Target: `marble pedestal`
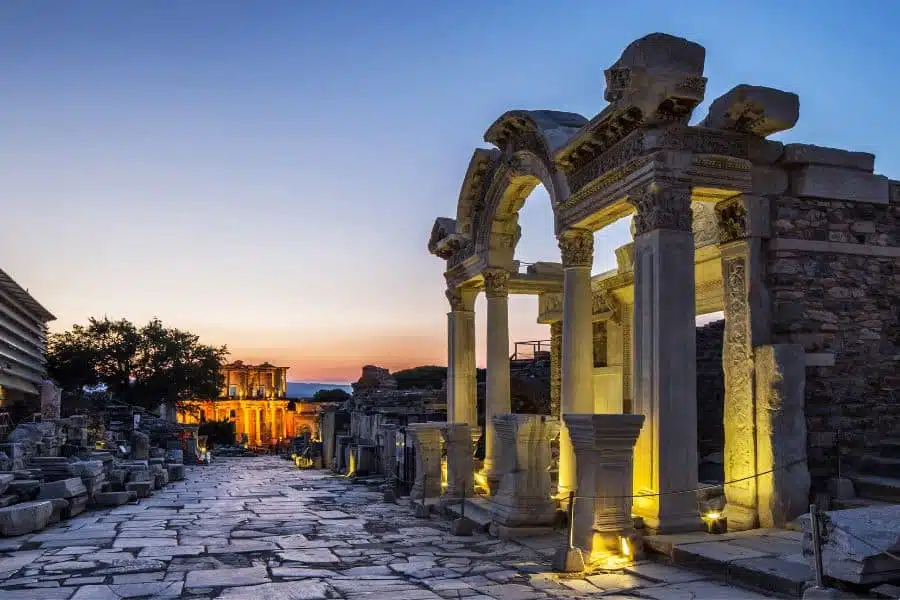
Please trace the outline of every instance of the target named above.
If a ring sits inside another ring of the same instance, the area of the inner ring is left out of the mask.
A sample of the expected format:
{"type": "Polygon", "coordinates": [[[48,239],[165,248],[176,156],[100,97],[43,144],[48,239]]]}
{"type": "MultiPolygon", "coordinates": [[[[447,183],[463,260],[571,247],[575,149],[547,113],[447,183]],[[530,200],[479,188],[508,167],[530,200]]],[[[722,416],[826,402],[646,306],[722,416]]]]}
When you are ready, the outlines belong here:
{"type": "Polygon", "coordinates": [[[407,429],[412,436],[415,453],[415,469],[414,484],[410,492],[411,501],[419,502],[428,498],[435,498],[441,495],[441,428],[446,424],[437,422],[412,423],[407,429]]]}
{"type": "Polygon", "coordinates": [[[551,481],[548,469],[551,461],[550,442],[559,430],[558,420],[543,415],[523,414],[506,414],[493,417],[493,422],[501,450],[501,476],[498,490],[492,499],[490,506],[492,521],[491,532],[502,537],[537,534],[551,526],[556,515],[556,504],[551,498],[551,481]]]}
{"type": "Polygon", "coordinates": [[[446,501],[453,501],[474,496],[473,477],[473,451],[470,427],[464,423],[447,423],[441,430],[446,450],[447,462],[447,485],[442,494],[442,499],[446,501]]]}
{"type": "Polygon", "coordinates": [[[586,558],[593,553],[618,553],[622,550],[620,538],[629,538],[635,533],[631,514],[634,447],[644,422],[644,415],[622,414],[564,414],[564,419],[570,435],[575,453],[577,484],[573,521],[573,544],[586,552],[586,558]]]}
{"type": "Polygon", "coordinates": [[[396,485],[397,475],[397,427],[391,424],[382,426],[383,436],[381,442],[381,467],[382,473],[387,479],[390,486],[396,485]]]}

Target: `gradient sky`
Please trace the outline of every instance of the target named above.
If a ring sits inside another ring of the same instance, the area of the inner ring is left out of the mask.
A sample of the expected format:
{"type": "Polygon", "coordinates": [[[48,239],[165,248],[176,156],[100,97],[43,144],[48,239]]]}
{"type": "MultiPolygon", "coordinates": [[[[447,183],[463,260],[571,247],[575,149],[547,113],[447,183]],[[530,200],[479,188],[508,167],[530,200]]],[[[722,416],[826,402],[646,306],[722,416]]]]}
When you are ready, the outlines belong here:
{"type": "MultiPolygon", "coordinates": [[[[355,381],[363,363],[395,368],[446,361],[442,261],[428,254],[425,246],[435,216],[454,216],[459,187],[472,151],[490,122],[510,108],[567,110],[591,117],[603,108],[604,72],[630,41],[656,30],[683,36],[706,46],[707,101],[695,114],[695,121],[704,116],[707,102],[741,82],[798,92],[802,101],[800,124],[779,139],[874,152],[877,172],[900,177],[897,63],[900,57],[896,25],[900,5],[887,1],[624,2],[518,1],[109,0],[3,0],[0,7],[0,265],[58,317],[56,331],[104,314],[142,322],[153,317],[200,334],[204,342],[229,345],[233,359],[266,360],[291,365],[291,380],[355,381]]],[[[539,188],[523,209],[519,259],[559,261],[547,195],[539,188]]],[[[536,298],[511,299],[512,340],[548,338],[547,327],[535,325],[536,298]]],[[[612,249],[628,240],[626,221],[598,234],[595,273],[614,266],[612,249]]],[[[480,362],[483,358],[484,305],[479,301],[480,362]]]]}

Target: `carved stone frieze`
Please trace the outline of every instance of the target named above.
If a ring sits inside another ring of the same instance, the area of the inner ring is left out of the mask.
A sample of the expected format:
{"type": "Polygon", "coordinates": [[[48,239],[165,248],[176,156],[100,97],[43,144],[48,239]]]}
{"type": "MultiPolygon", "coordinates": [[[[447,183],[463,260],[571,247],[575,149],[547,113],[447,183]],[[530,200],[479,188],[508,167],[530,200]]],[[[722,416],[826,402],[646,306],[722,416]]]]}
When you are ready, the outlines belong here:
{"type": "Polygon", "coordinates": [[[699,248],[717,243],[719,238],[717,218],[715,207],[709,203],[699,202],[692,202],[691,206],[693,217],[692,229],[694,234],[694,238],[695,246],[699,248]]]}
{"type": "Polygon", "coordinates": [[[502,269],[489,269],[484,271],[483,275],[484,279],[485,293],[487,298],[499,298],[508,296],[509,286],[510,272],[502,269]]]}
{"type": "Polygon", "coordinates": [[[738,196],[732,199],[718,203],[715,208],[717,219],[718,239],[719,243],[726,243],[746,238],[749,234],[748,217],[746,205],[741,197],[738,196]]]}
{"type": "Polygon", "coordinates": [[[594,243],[593,232],[581,229],[572,229],[564,232],[560,235],[558,241],[562,256],[563,267],[587,266],[591,266],[593,262],[593,249],[594,243]]]}
{"type": "Polygon", "coordinates": [[[640,235],[658,229],[685,231],[692,231],[691,192],[689,186],[671,183],[658,183],[654,182],[632,194],[629,198],[629,202],[635,206],[636,212],[634,221],[635,235],[640,235]]]}
{"type": "Polygon", "coordinates": [[[659,149],[691,152],[697,154],[710,154],[742,159],[748,158],[748,141],[747,136],[724,131],[697,127],[679,127],[665,128],[660,136],[655,137],[648,145],[647,150],[659,149]]]}
{"type": "MultiPolygon", "coordinates": [[[[726,480],[735,480],[755,474],[756,443],[754,410],[752,341],[750,335],[746,257],[741,254],[723,261],[723,277],[725,289],[725,328],[723,346],[723,367],[726,390],[724,410],[724,421],[726,425],[724,461],[726,480]]],[[[756,481],[751,478],[733,484],[726,492],[729,506],[756,509],[756,481]]]]}

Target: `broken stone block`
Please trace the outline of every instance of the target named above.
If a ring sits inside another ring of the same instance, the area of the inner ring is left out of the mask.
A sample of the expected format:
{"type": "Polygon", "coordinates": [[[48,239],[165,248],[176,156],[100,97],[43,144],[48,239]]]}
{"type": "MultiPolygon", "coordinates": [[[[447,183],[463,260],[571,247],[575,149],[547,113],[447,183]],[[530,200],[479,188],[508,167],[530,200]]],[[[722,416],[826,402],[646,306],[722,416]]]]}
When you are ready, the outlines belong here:
{"type": "Polygon", "coordinates": [[[98,460],[91,460],[89,461],[82,461],[71,463],[70,467],[72,475],[83,478],[88,478],[100,475],[103,471],[103,462],[98,460]]]}
{"type": "Polygon", "coordinates": [[[169,481],[179,481],[184,480],[185,476],[185,468],[183,464],[169,464],[167,468],[169,477],[169,481]]]}
{"type": "Polygon", "coordinates": [[[117,492],[102,492],[97,494],[94,499],[95,503],[100,506],[117,506],[125,504],[129,501],[131,493],[126,491],[119,491],[117,492]]]}
{"type": "Polygon", "coordinates": [[[154,473],[154,480],[156,489],[161,489],[168,485],[169,481],[168,470],[161,470],[154,473]]]}
{"type": "MultiPolygon", "coordinates": [[[[825,527],[827,534],[822,544],[822,558],[825,575],[836,580],[865,585],[883,583],[900,578],[900,563],[882,552],[900,553],[900,505],[881,506],[841,510],[824,513],[825,527]]],[[[803,553],[813,565],[812,535],[809,513],[798,518],[803,531],[803,553]]]]}
{"type": "Polygon", "coordinates": [[[22,535],[44,529],[52,516],[53,506],[50,501],[36,501],[22,503],[0,509],[0,536],[13,536],[22,535]]]}
{"type": "Polygon", "coordinates": [[[54,524],[59,522],[65,515],[69,508],[69,501],[62,498],[55,498],[48,500],[51,502],[53,509],[48,524],[54,524]]]}
{"type": "Polygon", "coordinates": [[[167,463],[183,464],[184,460],[184,452],[179,448],[168,450],[167,455],[167,463]]]}
{"type": "Polygon", "coordinates": [[[793,128],[799,118],[799,98],[796,94],[772,88],[742,84],[734,87],[711,103],[707,117],[702,121],[701,126],[744,133],[749,133],[763,137],[793,128]]]}
{"type": "Polygon", "coordinates": [[[132,491],[136,493],[138,498],[146,498],[150,497],[154,486],[154,481],[136,481],[128,482],[125,487],[127,491],[132,491]]]}
{"type": "Polygon", "coordinates": [[[68,501],[68,508],[64,511],[63,516],[67,519],[72,518],[85,511],[89,500],[89,496],[86,494],[70,498],[68,501]]]}
{"type": "Polygon", "coordinates": [[[131,458],[137,460],[146,460],[149,458],[150,448],[150,443],[149,436],[139,431],[134,431],[131,435],[131,458]]]}
{"type": "Polygon", "coordinates": [[[13,494],[8,494],[0,496],[0,508],[4,508],[18,502],[18,497],[13,494]]]}
{"type": "Polygon", "coordinates": [[[38,499],[45,500],[56,498],[71,498],[75,496],[83,495],[87,494],[87,490],[80,478],[70,478],[57,481],[44,483],[41,487],[40,493],[38,499]]]}
{"type": "Polygon", "coordinates": [[[121,469],[112,469],[108,475],[108,480],[113,491],[120,491],[124,489],[127,472],[121,469]]]}
{"type": "Polygon", "coordinates": [[[20,498],[24,500],[34,500],[40,491],[41,487],[41,481],[34,479],[16,479],[9,484],[8,491],[15,494],[20,498]]]}
{"type": "Polygon", "coordinates": [[[9,485],[15,478],[14,474],[10,473],[2,473],[0,476],[0,496],[5,492],[9,485]]]}

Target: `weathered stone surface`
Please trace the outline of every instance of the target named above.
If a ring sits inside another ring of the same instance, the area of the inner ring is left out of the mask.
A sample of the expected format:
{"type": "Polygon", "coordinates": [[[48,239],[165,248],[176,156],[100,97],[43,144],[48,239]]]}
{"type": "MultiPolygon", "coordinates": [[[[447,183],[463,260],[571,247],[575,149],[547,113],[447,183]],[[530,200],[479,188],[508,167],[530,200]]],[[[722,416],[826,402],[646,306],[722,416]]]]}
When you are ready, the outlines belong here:
{"type": "Polygon", "coordinates": [[[15,478],[14,474],[8,473],[0,473],[0,495],[5,493],[9,485],[15,478]]]}
{"type": "Polygon", "coordinates": [[[126,484],[126,491],[131,492],[135,492],[139,498],[149,498],[154,486],[154,481],[134,481],[126,484]]]}
{"type": "Polygon", "coordinates": [[[149,459],[150,443],[149,435],[138,431],[133,431],[131,437],[131,458],[138,460],[145,460],[149,459]]]}
{"type": "Polygon", "coordinates": [[[185,468],[183,464],[170,464],[167,466],[169,481],[180,481],[184,479],[185,475],[185,468]]]}
{"type": "Polygon", "coordinates": [[[426,498],[433,498],[439,496],[441,491],[441,436],[440,429],[443,423],[416,423],[409,426],[408,430],[413,437],[416,464],[414,485],[409,496],[416,501],[426,498]]]}
{"type": "MultiPolygon", "coordinates": [[[[826,576],[842,581],[860,584],[870,584],[890,582],[900,577],[900,562],[882,552],[900,553],[900,504],[835,511],[825,513],[827,535],[823,541],[822,550],[823,565],[826,576]]],[[[803,553],[813,564],[812,535],[810,518],[807,513],[798,519],[803,530],[803,553]]]]}
{"type": "Polygon", "coordinates": [[[795,143],[785,145],[781,161],[784,165],[798,165],[811,164],[846,168],[864,171],[869,173],[873,172],[875,156],[869,153],[852,151],[806,144],[795,143]]]}
{"type": "Polygon", "coordinates": [[[816,165],[808,165],[793,172],[791,176],[791,188],[795,196],[885,204],[890,201],[889,183],[887,177],[845,168],[816,165]]]}
{"type": "Polygon", "coordinates": [[[799,117],[799,98],[796,94],[766,87],[753,86],[742,84],[733,88],[712,102],[707,116],[700,126],[754,134],[762,137],[793,128],[799,117]]]}
{"type": "Polygon", "coordinates": [[[0,509],[0,535],[7,536],[21,535],[41,530],[46,527],[52,515],[54,505],[49,501],[35,501],[17,504],[9,507],[0,509]]]}
{"type": "Polygon", "coordinates": [[[98,493],[93,500],[100,506],[117,506],[125,504],[129,501],[129,492],[125,491],[119,491],[115,492],[106,492],[98,493]]]}
{"type": "Polygon", "coordinates": [[[262,598],[269,600],[324,600],[328,598],[326,584],[320,581],[298,581],[266,584],[251,586],[244,586],[227,589],[217,598],[220,600],[258,600],[262,598]]]}
{"type": "Polygon", "coordinates": [[[80,478],[71,478],[42,484],[38,499],[42,500],[56,498],[72,498],[72,497],[86,494],[87,490],[80,478]]]}

